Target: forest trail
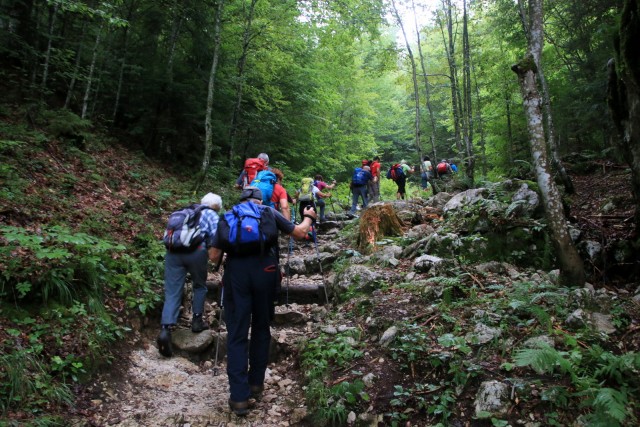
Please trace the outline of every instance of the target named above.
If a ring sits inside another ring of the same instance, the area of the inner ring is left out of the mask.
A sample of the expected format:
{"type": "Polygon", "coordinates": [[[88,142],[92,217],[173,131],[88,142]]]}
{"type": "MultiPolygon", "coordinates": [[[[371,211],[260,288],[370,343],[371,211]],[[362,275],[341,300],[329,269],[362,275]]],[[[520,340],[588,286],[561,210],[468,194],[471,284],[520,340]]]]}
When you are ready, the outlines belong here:
{"type": "MultiPolygon", "coordinates": [[[[160,355],[155,340],[159,327],[152,322],[142,328],[135,341],[123,347],[119,360],[115,360],[109,370],[101,375],[86,390],[84,402],[91,417],[79,421],[78,425],[115,426],[123,427],[144,426],[172,426],[191,427],[247,425],[274,426],[306,425],[303,420],[307,413],[302,385],[297,379],[301,376],[297,360],[294,354],[297,342],[312,329],[311,317],[319,321],[328,310],[316,304],[292,304],[276,306],[276,315],[272,327],[272,353],[266,375],[264,392],[259,400],[250,400],[250,413],[245,417],[238,417],[230,411],[227,403],[229,395],[224,344],[226,335],[223,323],[219,362],[215,367],[215,342],[203,354],[190,354],[174,349],[174,356],[168,359],[160,355]]],[[[323,278],[316,274],[311,276],[294,275],[290,284],[292,297],[296,288],[320,286],[323,278]]],[[[200,333],[211,335],[215,341],[218,333],[214,316],[218,316],[217,303],[208,297],[209,317],[213,324],[212,328],[200,333]]],[[[295,254],[313,255],[313,245],[297,243],[295,254]]],[[[221,275],[211,272],[207,283],[217,285],[221,275]]],[[[177,328],[188,330],[190,322],[183,316],[177,328]]],[[[281,257],[281,263],[286,263],[286,255],[281,257]]]]}

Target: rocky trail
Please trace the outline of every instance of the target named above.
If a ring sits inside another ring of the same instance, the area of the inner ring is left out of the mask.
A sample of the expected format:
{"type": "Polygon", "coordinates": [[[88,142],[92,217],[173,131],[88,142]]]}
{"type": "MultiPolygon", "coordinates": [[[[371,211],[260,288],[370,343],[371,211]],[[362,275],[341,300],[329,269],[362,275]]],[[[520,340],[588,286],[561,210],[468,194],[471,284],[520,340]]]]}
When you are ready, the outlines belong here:
{"type": "MultiPolygon", "coordinates": [[[[85,391],[87,407],[85,412],[91,416],[80,421],[80,425],[113,426],[188,426],[249,425],[274,426],[305,425],[304,419],[307,415],[304,392],[298,379],[301,374],[295,357],[296,347],[300,340],[311,335],[312,329],[320,327],[327,314],[322,276],[319,272],[318,258],[313,242],[296,242],[290,259],[292,274],[289,284],[284,277],[282,287],[282,304],[277,306],[272,328],[272,349],[265,381],[265,389],[260,399],[250,401],[251,411],[247,417],[237,417],[229,409],[227,402],[229,394],[226,372],[225,344],[226,334],[223,323],[220,334],[220,345],[217,365],[215,358],[220,310],[218,305],[220,274],[210,272],[208,280],[209,293],[206,308],[211,329],[195,334],[190,331],[190,288],[188,283],[183,300],[185,307],[173,336],[174,356],[167,359],[159,354],[155,341],[158,332],[157,321],[146,319],[145,324],[133,325],[138,331],[132,341],[124,346],[131,350],[121,353],[121,359],[114,362],[111,370],[92,383],[85,391]],[[307,268],[315,273],[304,274],[307,268]]],[[[281,260],[283,269],[286,263],[288,241],[283,241],[281,260]]],[[[321,232],[318,239],[320,245],[329,235],[321,232]]],[[[322,229],[334,228],[337,224],[333,223],[329,228],[326,223],[322,229]]]]}
{"type": "MultiPolygon", "coordinates": [[[[524,181],[508,180],[491,186],[459,192],[441,192],[432,197],[375,204],[360,214],[360,220],[340,218],[320,225],[317,248],[312,242],[297,242],[290,257],[287,252],[288,241],[281,240],[281,266],[288,264],[292,274],[281,285],[289,303],[277,307],[272,329],[271,357],[262,398],[251,402],[248,417],[236,417],[229,409],[224,344],[226,331],[221,330],[219,362],[215,364],[220,274],[211,272],[206,312],[212,329],[194,335],[190,330],[190,294],[185,293],[182,319],[173,334],[174,357],[160,357],[155,343],[160,315],[131,321],[132,335],[115,353],[120,355],[107,370],[79,393],[77,426],[166,426],[197,427],[226,425],[284,426],[341,425],[379,426],[388,425],[427,426],[444,420],[446,425],[469,426],[510,425],[569,425],[590,413],[568,406],[563,412],[545,397],[549,390],[573,390],[564,376],[546,375],[541,383],[539,371],[514,364],[514,355],[539,351],[540,345],[581,352],[586,340],[615,354],[640,350],[640,289],[633,273],[638,265],[636,253],[627,250],[626,241],[612,239],[608,245],[597,244],[609,226],[618,234],[628,217],[626,202],[615,199],[578,204],[569,227],[594,281],[576,289],[558,286],[558,272],[544,269],[549,260],[539,221],[541,217],[539,197],[524,181]],[[301,363],[313,343],[319,359],[327,360],[321,381],[309,382],[309,368],[301,363]],[[375,238],[384,211],[402,224],[400,236],[375,238]],[[596,235],[589,223],[607,202],[611,204],[596,235]],[[376,249],[365,256],[357,248],[371,243],[376,249]],[[316,411],[324,411],[319,424],[316,411]],[[338,360],[341,352],[352,356],[338,360]]],[[[577,179],[579,194],[595,192],[594,183],[625,186],[625,175],[608,174],[608,181],[577,179]]],[[[578,363],[571,368],[582,375],[591,373],[578,363]]],[[[640,416],[632,408],[628,416],[640,416]]]]}

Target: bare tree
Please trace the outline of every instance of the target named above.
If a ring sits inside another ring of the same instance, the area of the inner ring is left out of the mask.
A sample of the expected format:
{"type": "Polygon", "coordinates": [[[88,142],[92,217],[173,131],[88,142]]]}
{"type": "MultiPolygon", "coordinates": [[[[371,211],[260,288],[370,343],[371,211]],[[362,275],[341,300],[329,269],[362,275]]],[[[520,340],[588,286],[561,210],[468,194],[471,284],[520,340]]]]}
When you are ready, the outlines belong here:
{"type": "MultiPolygon", "coordinates": [[[[533,52],[533,57],[538,69],[538,78],[540,82],[542,93],[543,106],[546,120],[546,128],[553,166],[559,175],[567,193],[572,195],[575,191],[573,184],[568,174],[560,157],[558,142],[556,135],[552,112],[549,88],[545,78],[541,61],[542,49],[538,52],[533,52]]],[[[525,34],[530,44],[532,26],[529,22],[527,10],[525,6],[525,0],[518,0],[518,4],[520,13],[521,20],[525,34]]]]}
{"type": "Polygon", "coordinates": [[[422,159],[422,151],[420,145],[420,137],[421,133],[420,126],[420,103],[417,79],[415,59],[409,42],[406,33],[402,20],[397,9],[395,0],[392,0],[392,5],[394,14],[402,32],[409,57],[412,70],[412,77],[414,90],[415,110],[415,142],[420,162],[422,159]]]}
{"type": "Polygon", "coordinates": [[[463,85],[464,103],[463,114],[463,135],[465,146],[465,156],[464,160],[465,166],[465,174],[472,184],[474,179],[475,160],[473,146],[473,128],[474,124],[473,119],[472,96],[471,87],[471,70],[470,47],[468,32],[468,25],[467,2],[463,0],[463,85]]]}
{"type": "Polygon", "coordinates": [[[568,229],[560,194],[554,182],[550,173],[543,120],[542,106],[543,102],[537,86],[538,66],[534,58],[543,50],[542,0],[529,0],[531,22],[528,54],[517,64],[513,65],[512,70],[517,73],[521,89],[530,137],[530,146],[538,183],[541,192],[548,225],[560,264],[561,274],[561,282],[566,285],[581,286],[586,282],[583,262],[572,242],[568,229]]]}
{"type": "Polygon", "coordinates": [[[238,130],[238,122],[240,117],[245,84],[245,67],[250,46],[254,36],[252,26],[255,8],[258,0],[251,0],[250,6],[246,14],[246,19],[242,43],[242,51],[237,63],[236,90],[236,100],[231,119],[229,129],[229,142],[230,146],[229,155],[229,160],[232,165],[235,154],[235,141],[238,130]]]}
{"type": "MultiPolygon", "coordinates": [[[[431,103],[429,81],[423,53],[421,45],[420,30],[418,26],[415,2],[416,1],[412,0],[412,7],[414,18],[414,23],[416,34],[417,44],[421,67],[425,89],[425,102],[429,115],[431,127],[431,137],[430,137],[432,153],[434,161],[437,157],[436,144],[435,146],[436,134],[436,124],[431,103]]],[[[422,158],[420,158],[420,162],[422,162],[422,158]]]]}
{"type": "Polygon", "coordinates": [[[460,116],[461,114],[461,108],[459,90],[457,82],[457,66],[455,56],[455,47],[453,25],[453,8],[451,0],[442,0],[442,6],[445,20],[438,19],[442,35],[449,68],[452,104],[452,111],[454,126],[455,141],[457,152],[462,155],[460,116]],[[447,31],[445,36],[444,29],[445,25],[447,31]]]}
{"type": "Polygon", "coordinates": [[[200,187],[205,180],[207,171],[209,166],[213,143],[212,121],[213,103],[215,87],[216,72],[219,60],[221,39],[220,35],[221,31],[221,17],[223,12],[224,0],[218,0],[213,32],[214,32],[214,47],[212,64],[209,77],[207,102],[206,106],[205,129],[205,146],[201,169],[198,179],[195,186],[194,193],[198,192],[200,187]]]}

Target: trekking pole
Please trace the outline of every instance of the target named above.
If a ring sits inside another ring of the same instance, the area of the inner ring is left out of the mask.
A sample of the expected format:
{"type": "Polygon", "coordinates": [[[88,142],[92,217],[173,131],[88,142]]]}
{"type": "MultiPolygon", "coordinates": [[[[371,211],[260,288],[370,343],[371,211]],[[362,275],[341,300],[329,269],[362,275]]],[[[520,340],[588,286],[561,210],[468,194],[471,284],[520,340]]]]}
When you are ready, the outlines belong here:
{"type": "Polygon", "coordinates": [[[329,305],[328,295],[327,291],[327,287],[325,277],[323,270],[319,252],[317,241],[317,237],[315,228],[314,226],[312,234],[317,257],[322,278],[325,297],[326,304],[329,305]]]}
{"type": "MultiPolygon", "coordinates": [[[[287,262],[286,267],[287,280],[286,285],[286,289],[285,306],[289,308],[289,289],[291,272],[290,271],[290,257],[293,250],[294,245],[294,241],[292,236],[290,236],[288,248],[287,262]]],[[[296,213],[297,209],[294,209],[293,216],[293,222],[295,225],[296,217],[296,213]]]]}
{"type": "Polygon", "coordinates": [[[224,286],[222,280],[221,282],[220,308],[217,339],[216,342],[216,347],[214,363],[213,370],[213,376],[218,376],[218,366],[219,345],[221,337],[222,316],[223,312],[224,286]]]}

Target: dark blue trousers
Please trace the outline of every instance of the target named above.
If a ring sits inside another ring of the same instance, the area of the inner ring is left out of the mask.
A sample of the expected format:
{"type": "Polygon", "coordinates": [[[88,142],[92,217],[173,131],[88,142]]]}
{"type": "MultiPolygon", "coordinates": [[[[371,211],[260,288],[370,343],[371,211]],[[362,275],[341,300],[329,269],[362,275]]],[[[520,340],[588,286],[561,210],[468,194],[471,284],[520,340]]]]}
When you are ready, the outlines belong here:
{"type": "Polygon", "coordinates": [[[223,299],[225,319],[228,333],[227,354],[227,371],[230,388],[230,399],[237,402],[246,401],[250,397],[250,385],[263,385],[269,354],[269,347],[271,339],[270,324],[273,314],[277,280],[279,274],[276,257],[266,256],[227,257],[223,279],[224,295],[223,299]],[[250,346],[248,335],[251,326],[250,346]]]}

